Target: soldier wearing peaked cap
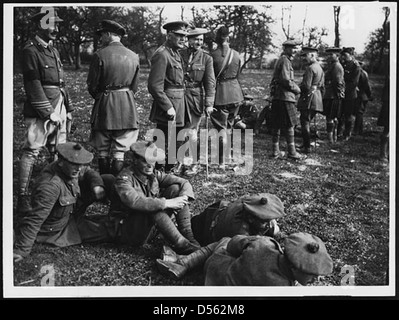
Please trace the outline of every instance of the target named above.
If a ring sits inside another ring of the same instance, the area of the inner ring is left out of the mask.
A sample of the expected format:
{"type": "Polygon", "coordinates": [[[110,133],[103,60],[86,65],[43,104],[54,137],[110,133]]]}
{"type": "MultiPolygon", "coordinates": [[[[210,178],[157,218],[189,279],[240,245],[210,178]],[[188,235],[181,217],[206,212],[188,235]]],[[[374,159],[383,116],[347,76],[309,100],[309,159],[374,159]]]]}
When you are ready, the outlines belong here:
{"type": "Polygon", "coordinates": [[[288,151],[288,157],[294,159],[300,159],[301,155],[295,150],[294,132],[294,128],[298,123],[295,105],[296,105],[296,95],[300,94],[300,89],[294,80],[294,71],[292,65],[292,60],[294,55],[297,50],[298,42],[294,40],[288,40],[283,43],[283,51],[275,66],[272,79],[270,86],[270,93],[272,98],[271,115],[271,121],[273,125],[272,134],[272,158],[279,158],[281,155],[279,144],[280,144],[280,134],[284,133],[286,138],[288,151]]]}
{"type": "Polygon", "coordinates": [[[339,60],[340,48],[331,47],[325,49],[327,62],[325,70],[325,92],[323,98],[323,110],[325,117],[326,115],[327,136],[329,143],[333,143],[337,141],[338,118],[339,120],[342,115],[342,101],[345,95],[345,91],[344,70],[339,60]]]}
{"type": "Polygon", "coordinates": [[[191,228],[191,214],[187,203],[195,198],[191,184],[185,179],[156,170],[155,163],[161,163],[166,159],[163,149],[159,148],[151,141],[138,141],[132,145],[130,153],[132,158],[131,166],[123,169],[115,181],[110,210],[110,218],[117,230],[117,236],[120,242],[136,246],[144,243],[148,237],[154,224],[169,244],[173,246],[176,251],[188,254],[200,247],[193,235],[191,228]],[[176,216],[177,227],[171,219],[172,215],[176,216]]]}
{"type": "Polygon", "coordinates": [[[204,34],[208,33],[208,30],[203,28],[193,28],[188,30],[188,48],[180,51],[182,57],[184,73],[185,93],[185,103],[186,109],[190,116],[185,126],[190,132],[189,140],[191,153],[194,160],[192,165],[185,171],[185,175],[190,176],[195,175],[198,171],[199,167],[198,163],[199,157],[200,145],[198,141],[198,132],[201,120],[201,116],[205,113],[207,117],[212,113],[215,96],[215,77],[212,57],[202,49],[204,41],[204,34]]]}
{"type": "Polygon", "coordinates": [[[27,98],[24,104],[23,113],[27,127],[26,138],[19,164],[19,175],[17,215],[22,216],[31,210],[30,199],[30,182],[33,169],[41,149],[46,146],[50,154],[49,163],[55,159],[56,145],[65,143],[67,139],[67,121],[71,121],[73,108],[65,85],[63,65],[58,50],[53,46],[59,31],[59,23],[63,21],[58,15],[56,10],[36,13],[30,20],[37,31],[35,37],[28,41],[22,52],[22,66],[24,81],[24,86],[27,98]]]}
{"type": "Polygon", "coordinates": [[[354,134],[363,134],[363,116],[366,110],[368,101],[372,99],[372,94],[368,74],[366,70],[364,70],[363,62],[359,61],[359,65],[361,66],[361,72],[359,77],[357,97],[356,101],[355,114],[354,134]]]}
{"type": "Polygon", "coordinates": [[[333,269],[333,262],[320,238],[306,233],[293,233],[284,240],[283,247],[274,239],[266,236],[253,236],[237,235],[232,238],[227,237],[217,242],[210,244],[187,256],[177,255],[169,251],[166,259],[157,259],[157,266],[161,272],[178,279],[182,277],[189,271],[198,266],[204,265],[206,286],[294,286],[296,280],[302,285],[307,285],[313,282],[321,275],[329,275],[333,269]]]}
{"type": "Polygon", "coordinates": [[[100,174],[106,174],[110,173],[117,175],[122,169],[124,165],[124,155],[129,149],[130,145],[136,141],[138,136],[138,124],[139,118],[134,95],[138,89],[140,67],[138,55],[123,45],[120,40],[126,33],[125,28],[117,22],[110,20],[103,20],[99,29],[95,33],[100,36],[103,48],[94,53],[87,79],[88,90],[94,101],[91,118],[91,143],[98,152],[98,159],[100,174]]]}
{"type": "Polygon", "coordinates": [[[88,167],[93,158],[93,154],[84,149],[80,144],[67,142],[58,146],[58,160],[46,166],[39,176],[32,193],[32,208],[25,216],[20,219],[16,232],[16,239],[14,245],[14,260],[18,261],[29,255],[35,242],[62,247],[88,242],[110,241],[112,232],[108,227],[108,219],[94,221],[86,219],[84,215],[86,208],[95,201],[104,200],[109,194],[113,180],[113,175],[101,175],[88,167]]]}
{"type": "MultiPolygon", "coordinates": [[[[180,131],[190,119],[184,101],[184,73],[182,63],[182,59],[179,51],[185,47],[185,38],[187,34],[187,29],[188,23],[183,21],[174,21],[166,24],[163,27],[167,32],[165,43],[156,50],[151,59],[151,68],[148,80],[148,90],[153,99],[152,107],[150,113],[150,119],[163,134],[163,139],[158,138],[156,141],[158,147],[164,149],[166,156],[165,172],[169,172],[176,164],[177,136],[180,131]]],[[[162,168],[159,164],[156,168],[162,168]]]]}
{"type": "Polygon", "coordinates": [[[341,52],[341,59],[343,66],[344,70],[345,90],[345,96],[342,103],[344,121],[341,120],[338,130],[340,131],[338,134],[339,136],[344,126],[343,139],[345,141],[350,139],[353,132],[355,120],[356,103],[357,95],[357,89],[361,72],[361,68],[358,62],[354,56],[354,47],[344,47],[341,52]]]}
{"type": "Polygon", "coordinates": [[[311,47],[303,47],[301,54],[303,61],[306,66],[302,82],[300,86],[301,92],[297,107],[300,112],[300,118],[303,142],[302,151],[304,153],[310,153],[310,122],[315,116],[317,112],[323,113],[323,106],[322,99],[324,92],[324,73],[317,59],[317,55],[318,49],[311,47]]]}
{"type": "Polygon", "coordinates": [[[265,193],[251,196],[244,196],[233,202],[223,201],[219,201],[211,205],[198,215],[195,215],[192,219],[192,227],[195,238],[199,241],[202,246],[217,241],[224,237],[231,237],[238,234],[249,235],[263,235],[274,236],[280,231],[276,221],[283,216],[284,210],[283,204],[279,198],[272,194],[265,193]]]}

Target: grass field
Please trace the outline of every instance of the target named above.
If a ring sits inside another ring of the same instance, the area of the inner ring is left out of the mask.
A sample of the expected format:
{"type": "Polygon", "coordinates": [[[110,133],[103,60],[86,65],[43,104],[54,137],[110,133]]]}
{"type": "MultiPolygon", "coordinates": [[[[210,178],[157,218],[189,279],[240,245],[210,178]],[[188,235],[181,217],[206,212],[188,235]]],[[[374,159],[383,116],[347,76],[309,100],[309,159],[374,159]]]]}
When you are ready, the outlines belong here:
{"type": "MultiPolygon", "coordinates": [[[[348,142],[339,142],[332,149],[325,141],[325,121],[323,116],[317,116],[317,125],[322,137],[317,142],[317,149],[304,160],[296,163],[285,159],[270,159],[271,145],[271,136],[263,132],[253,138],[253,168],[249,175],[238,175],[233,171],[224,171],[211,167],[207,181],[204,170],[191,179],[197,198],[191,205],[192,214],[198,214],[209,205],[221,199],[232,200],[243,195],[264,192],[275,193],[284,202],[285,216],[278,221],[282,231],[286,234],[298,231],[308,232],[319,236],[324,242],[334,262],[334,270],[332,274],[323,278],[313,285],[339,286],[348,265],[354,270],[355,284],[359,286],[378,286],[386,284],[388,267],[389,237],[389,167],[384,166],[378,161],[379,137],[382,128],[375,126],[381,105],[382,76],[369,75],[375,100],[369,102],[364,121],[365,131],[362,136],[356,136],[348,142]]],[[[135,248],[119,246],[112,244],[84,244],[61,249],[35,244],[31,256],[14,265],[14,286],[40,286],[46,267],[50,265],[54,268],[55,286],[201,286],[203,282],[202,270],[195,270],[180,281],[174,281],[159,274],[154,261],[159,257],[163,239],[158,237],[145,247],[135,248]]],[[[66,82],[75,105],[74,120],[78,128],[71,140],[82,141],[87,148],[93,151],[86,143],[90,132],[90,117],[92,100],[86,89],[87,66],[80,71],[66,70],[66,82]]],[[[22,74],[14,74],[14,105],[13,186],[16,191],[19,158],[24,139],[25,127],[21,113],[24,96],[22,74]]],[[[263,97],[270,82],[271,70],[253,71],[245,70],[240,80],[244,90],[257,98],[263,97]]],[[[151,99],[147,89],[148,69],[143,69],[137,100],[141,123],[140,137],[154,125],[148,121],[151,99]]],[[[106,214],[107,206],[95,205],[89,210],[89,214],[106,214]]],[[[46,163],[46,151],[34,172],[35,177],[46,163]]],[[[265,100],[256,100],[257,105],[264,106],[265,100]]],[[[282,138],[281,149],[286,150],[285,142],[282,138]]],[[[14,209],[17,195],[14,191],[14,209]]],[[[299,72],[296,80],[301,81],[299,72]]],[[[302,141],[298,136],[297,145],[302,141]]]]}

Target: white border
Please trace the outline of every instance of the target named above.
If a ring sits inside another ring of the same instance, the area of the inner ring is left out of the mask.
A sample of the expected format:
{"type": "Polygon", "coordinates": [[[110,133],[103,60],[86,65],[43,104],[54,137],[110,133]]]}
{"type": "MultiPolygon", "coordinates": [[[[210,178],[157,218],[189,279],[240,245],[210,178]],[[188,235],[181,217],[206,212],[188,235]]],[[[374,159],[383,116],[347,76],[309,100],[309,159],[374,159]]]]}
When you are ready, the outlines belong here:
{"type": "MultiPolygon", "coordinates": [[[[391,74],[390,129],[390,205],[389,276],[390,282],[389,286],[358,286],[350,287],[346,286],[284,287],[191,287],[178,287],[158,286],[146,287],[142,286],[130,287],[126,286],[118,287],[21,287],[13,285],[12,240],[12,205],[13,193],[12,186],[13,176],[12,171],[13,163],[11,155],[13,154],[13,70],[12,66],[13,48],[13,32],[5,32],[13,29],[13,7],[45,6],[49,3],[3,4],[3,39],[4,43],[3,64],[3,109],[4,113],[3,122],[3,274],[3,287],[4,297],[10,298],[15,297],[149,297],[153,298],[174,297],[261,297],[278,296],[287,297],[295,296],[299,297],[310,296],[346,296],[350,297],[357,296],[361,297],[376,296],[391,296],[395,295],[396,272],[395,263],[396,234],[395,230],[396,218],[395,212],[396,196],[395,189],[396,135],[396,83],[397,9],[397,4],[392,2],[378,2],[391,8],[390,20],[391,44],[391,61],[390,70],[391,74]]],[[[156,3],[149,3],[97,3],[51,3],[52,6],[77,5],[100,6],[139,5],[156,5],[156,3]]],[[[322,2],[326,5],[347,5],[351,2],[322,2]]],[[[176,5],[193,4],[188,2],[164,3],[166,5],[176,5]]],[[[363,4],[368,5],[377,4],[372,2],[352,2],[356,5],[363,4]]],[[[251,5],[251,2],[233,3],[228,4],[251,5]]],[[[277,2],[266,2],[264,4],[281,5],[277,2]]],[[[307,2],[295,2],[303,5],[307,2]]],[[[221,2],[212,4],[227,4],[221,2]]],[[[254,4],[258,5],[263,3],[255,2],[254,4]]]]}

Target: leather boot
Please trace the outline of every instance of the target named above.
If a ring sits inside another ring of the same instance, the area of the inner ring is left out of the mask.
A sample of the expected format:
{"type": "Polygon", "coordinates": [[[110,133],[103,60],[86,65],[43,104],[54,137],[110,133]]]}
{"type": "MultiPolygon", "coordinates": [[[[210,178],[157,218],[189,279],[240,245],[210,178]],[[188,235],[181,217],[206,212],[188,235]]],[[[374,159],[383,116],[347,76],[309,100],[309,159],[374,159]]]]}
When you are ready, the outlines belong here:
{"type": "Polygon", "coordinates": [[[122,160],[115,159],[112,161],[111,168],[111,174],[112,174],[116,177],[123,168],[124,166],[124,161],[122,160]]]}
{"type": "Polygon", "coordinates": [[[354,124],[354,119],[352,116],[351,118],[346,120],[345,123],[345,128],[343,136],[343,140],[346,141],[350,140],[351,137],[353,132],[354,124]]]}
{"type": "Polygon", "coordinates": [[[363,133],[363,115],[362,113],[358,113],[356,116],[356,119],[354,125],[353,134],[357,134],[362,135],[363,133]]]}
{"type": "Polygon", "coordinates": [[[327,121],[327,139],[330,144],[332,144],[334,142],[333,133],[334,127],[334,123],[333,121],[329,121],[328,123],[327,121]]]}
{"type": "Polygon", "coordinates": [[[281,154],[279,146],[280,135],[280,131],[276,129],[273,129],[272,136],[272,152],[271,157],[273,158],[277,158],[282,155],[281,154]]]}
{"type": "Polygon", "coordinates": [[[336,119],[335,121],[334,119],[333,135],[333,142],[336,143],[338,139],[338,120],[336,119]]]}
{"type": "Polygon", "coordinates": [[[29,186],[33,169],[36,161],[36,155],[30,151],[26,151],[22,156],[19,163],[19,183],[18,198],[17,211],[18,215],[24,215],[32,209],[30,201],[29,186]]]}
{"type": "Polygon", "coordinates": [[[200,246],[199,242],[195,239],[191,226],[191,214],[187,205],[186,204],[176,215],[176,220],[178,227],[178,229],[183,236],[187,239],[193,244],[199,247],[201,247],[200,246]]]}
{"type": "Polygon", "coordinates": [[[301,147],[303,153],[309,153],[310,151],[310,126],[308,122],[304,123],[303,122],[301,126],[303,143],[302,149],[301,147]]]}
{"type": "Polygon", "coordinates": [[[200,248],[194,252],[186,256],[178,256],[177,262],[165,261],[158,258],[156,261],[158,268],[161,273],[172,277],[176,279],[180,279],[189,271],[195,268],[195,267],[202,266],[205,262],[212,254],[216,247],[219,242],[216,242],[200,248]]]}
{"type": "Polygon", "coordinates": [[[288,152],[288,158],[290,158],[296,160],[300,159],[302,158],[301,154],[296,151],[295,143],[294,138],[294,128],[292,127],[288,129],[286,133],[286,137],[288,152]]]}
{"type": "Polygon", "coordinates": [[[99,157],[98,160],[99,173],[102,174],[110,174],[110,158],[108,157],[99,157]]]}
{"type": "Polygon", "coordinates": [[[273,143],[272,148],[272,153],[271,157],[274,158],[278,158],[282,155],[281,154],[279,146],[279,143],[273,143]]]}
{"type": "Polygon", "coordinates": [[[173,248],[179,253],[186,254],[193,252],[199,248],[199,246],[193,244],[181,234],[171,219],[166,212],[162,211],[153,214],[153,219],[157,228],[164,237],[166,241],[170,243],[173,248]]]}
{"type": "Polygon", "coordinates": [[[384,162],[388,162],[388,151],[389,137],[383,136],[381,136],[380,141],[380,152],[379,159],[384,162]]]}

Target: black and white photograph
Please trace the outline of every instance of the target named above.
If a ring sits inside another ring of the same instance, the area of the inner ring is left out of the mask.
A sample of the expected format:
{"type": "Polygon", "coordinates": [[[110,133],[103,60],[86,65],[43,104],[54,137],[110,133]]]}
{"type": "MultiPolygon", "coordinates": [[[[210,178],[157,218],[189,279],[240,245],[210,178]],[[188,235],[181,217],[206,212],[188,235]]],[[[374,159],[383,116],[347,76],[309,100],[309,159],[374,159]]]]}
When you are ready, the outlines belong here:
{"type": "MultiPolygon", "coordinates": [[[[3,294],[5,298],[120,297],[140,298],[209,297],[221,298],[316,297],[396,297],[396,138],[397,2],[353,2],[197,2],[27,3],[3,3],[3,294]]],[[[158,306],[151,311],[154,316],[222,313],[209,305],[191,310],[158,306]]],[[[225,305],[224,314],[244,314],[244,305],[225,305]]]]}

